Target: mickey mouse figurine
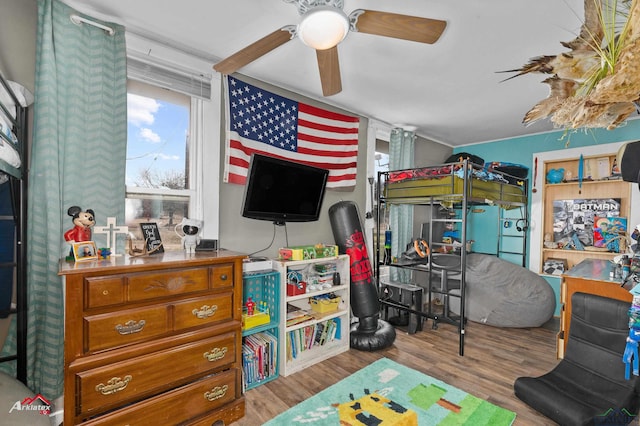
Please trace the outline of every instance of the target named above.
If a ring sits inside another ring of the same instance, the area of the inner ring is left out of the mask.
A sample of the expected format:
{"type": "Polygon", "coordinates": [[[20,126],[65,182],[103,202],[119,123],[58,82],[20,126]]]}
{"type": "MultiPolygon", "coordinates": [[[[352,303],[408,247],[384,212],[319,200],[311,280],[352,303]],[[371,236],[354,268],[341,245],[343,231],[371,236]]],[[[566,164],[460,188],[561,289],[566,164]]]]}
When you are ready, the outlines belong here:
{"type": "Polygon", "coordinates": [[[70,229],[64,233],[64,240],[70,243],[76,242],[91,241],[91,228],[96,224],[94,211],[91,208],[84,211],[78,206],[70,206],[67,212],[72,218],[74,228],[70,229]]]}
{"type": "Polygon", "coordinates": [[[182,222],[175,226],[175,230],[176,234],[181,237],[182,245],[187,253],[194,253],[197,245],[199,244],[200,240],[199,234],[203,226],[203,222],[200,220],[185,218],[183,218],[182,222]],[[180,226],[184,235],[179,235],[181,234],[177,231],[180,226]]]}

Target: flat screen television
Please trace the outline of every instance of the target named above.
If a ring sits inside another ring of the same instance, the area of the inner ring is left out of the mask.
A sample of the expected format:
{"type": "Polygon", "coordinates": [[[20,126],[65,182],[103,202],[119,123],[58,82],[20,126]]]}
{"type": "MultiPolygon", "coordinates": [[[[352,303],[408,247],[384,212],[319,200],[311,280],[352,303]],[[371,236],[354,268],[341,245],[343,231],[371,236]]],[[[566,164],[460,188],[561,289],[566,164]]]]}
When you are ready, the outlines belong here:
{"type": "Polygon", "coordinates": [[[271,221],[279,225],[289,222],[308,222],[318,220],[324,196],[328,174],[328,170],[254,153],[251,158],[247,178],[242,210],[242,216],[248,218],[271,221]]]}

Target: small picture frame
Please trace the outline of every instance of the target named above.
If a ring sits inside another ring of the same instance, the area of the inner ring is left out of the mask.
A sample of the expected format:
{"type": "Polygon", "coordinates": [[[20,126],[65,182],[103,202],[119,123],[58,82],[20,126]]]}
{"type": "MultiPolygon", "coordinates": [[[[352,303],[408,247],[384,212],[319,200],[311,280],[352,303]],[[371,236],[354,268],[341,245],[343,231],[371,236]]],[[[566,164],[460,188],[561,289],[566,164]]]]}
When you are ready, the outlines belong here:
{"type": "Polygon", "coordinates": [[[146,244],[146,249],[149,254],[158,253],[163,253],[164,249],[161,238],[159,229],[157,223],[153,222],[146,223],[140,223],[141,230],[143,238],[146,244]]]}
{"type": "Polygon", "coordinates": [[[75,261],[79,261],[98,260],[98,253],[97,248],[95,242],[91,241],[85,241],[81,242],[76,242],[72,243],[73,252],[75,261]]]}

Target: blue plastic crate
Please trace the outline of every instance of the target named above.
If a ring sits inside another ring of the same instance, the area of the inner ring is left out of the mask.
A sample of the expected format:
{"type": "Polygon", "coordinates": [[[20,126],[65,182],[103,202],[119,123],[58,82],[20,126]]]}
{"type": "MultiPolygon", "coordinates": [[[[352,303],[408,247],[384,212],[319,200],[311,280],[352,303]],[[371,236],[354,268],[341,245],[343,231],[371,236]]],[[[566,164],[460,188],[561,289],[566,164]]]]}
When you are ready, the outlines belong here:
{"type": "MultiPolygon", "coordinates": [[[[248,390],[277,378],[279,374],[279,365],[277,353],[272,366],[276,369],[271,374],[263,377],[256,376],[255,372],[252,368],[253,364],[247,357],[250,355],[245,344],[246,340],[253,338],[247,336],[254,336],[262,333],[273,336],[277,342],[279,334],[280,302],[280,273],[276,271],[252,273],[243,275],[243,307],[245,306],[249,297],[256,303],[256,309],[260,309],[260,303],[263,303],[269,311],[270,318],[270,322],[266,324],[253,327],[242,332],[243,338],[243,384],[246,390],[248,390]]],[[[276,351],[279,349],[277,344],[272,349],[276,351]]]]}
{"type": "Polygon", "coordinates": [[[260,309],[260,303],[264,303],[269,311],[271,319],[270,324],[277,324],[279,320],[280,286],[280,273],[275,271],[252,274],[243,274],[243,307],[245,306],[249,297],[256,303],[256,309],[260,309]]]}

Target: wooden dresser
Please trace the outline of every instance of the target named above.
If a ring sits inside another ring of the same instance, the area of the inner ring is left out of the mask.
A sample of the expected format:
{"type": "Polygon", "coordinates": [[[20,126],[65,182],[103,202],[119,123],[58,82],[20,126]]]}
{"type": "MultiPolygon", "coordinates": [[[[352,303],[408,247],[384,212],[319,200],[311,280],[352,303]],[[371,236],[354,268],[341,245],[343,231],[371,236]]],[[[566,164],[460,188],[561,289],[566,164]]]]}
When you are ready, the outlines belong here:
{"type": "Polygon", "coordinates": [[[557,340],[557,358],[563,358],[568,340],[567,338],[570,331],[570,323],[572,310],[571,303],[571,296],[578,292],[597,295],[618,300],[628,301],[631,307],[633,296],[629,292],[631,285],[622,286],[622,279],[610,279],[610,272],[614,270],[614,265],[610,260],[589,258],[581,261],[563,275],[562,280],[560,300],[561,304],[561,314],[560,329],[557,340]]]}
{"type": "Polygon", "coordinates": [[[65,277],[64,425],[105,425],[180,425],[227,425],[245,415],[245,405],[241,384],[242,259],[247,256],[227,251],[203,252],[187,255],[182,250],[144,257],[114,257],[109,260],[70,263],[61,261],[59,274],[65,277]]]}

